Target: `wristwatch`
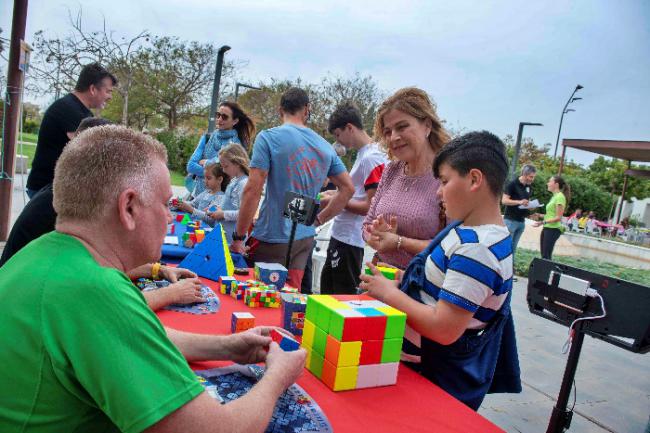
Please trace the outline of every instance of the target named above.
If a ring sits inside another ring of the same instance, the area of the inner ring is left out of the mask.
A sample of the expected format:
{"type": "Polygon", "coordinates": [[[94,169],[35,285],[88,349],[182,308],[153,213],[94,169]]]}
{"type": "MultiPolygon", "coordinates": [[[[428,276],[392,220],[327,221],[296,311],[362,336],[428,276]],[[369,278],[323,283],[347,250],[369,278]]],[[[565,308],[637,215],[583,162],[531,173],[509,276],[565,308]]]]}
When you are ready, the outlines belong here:
{"type": "Polygon", "coordinates": [[[233,230],[232,237],[233,241],[242,241],[246,239],[246,235],[239,235],[236,230],[234,232],[233,230]]]}

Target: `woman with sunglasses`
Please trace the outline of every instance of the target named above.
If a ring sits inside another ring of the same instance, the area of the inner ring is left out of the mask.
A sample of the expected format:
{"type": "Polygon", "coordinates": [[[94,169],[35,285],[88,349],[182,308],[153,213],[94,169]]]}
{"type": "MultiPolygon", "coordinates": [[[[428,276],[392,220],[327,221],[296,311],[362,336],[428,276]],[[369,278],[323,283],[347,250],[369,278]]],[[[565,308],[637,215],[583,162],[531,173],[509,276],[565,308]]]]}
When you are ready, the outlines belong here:
{"type": "Polygon", "coordinates": [[[217,128],[211,135],[205,134],[201,139],[196,149],[187,164],[188,177],[193,177],[194,185],[191,191],[193,196],[200,194],[205,187],[203,179],[205,166],[219,162],[218,154],[221,149],[226,146],[233,143],[242,145],[247,151],[255,132],[255,125],[253,121],[243,110],[240,105],[234,102],[226,101],[219,105],[216,115],[216,124],[217,128]]]}

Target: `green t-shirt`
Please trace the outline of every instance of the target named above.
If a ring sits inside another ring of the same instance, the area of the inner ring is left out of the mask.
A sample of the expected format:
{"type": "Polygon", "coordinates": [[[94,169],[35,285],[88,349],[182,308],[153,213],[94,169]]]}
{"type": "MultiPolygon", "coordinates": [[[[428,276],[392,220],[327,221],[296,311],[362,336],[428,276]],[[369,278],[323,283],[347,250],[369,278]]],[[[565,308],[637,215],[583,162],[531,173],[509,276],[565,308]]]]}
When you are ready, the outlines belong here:
{"type": "MultiPolygon", "coordinates": [[[[561,192],[556,192],[552,197],[548,204],[546,206],[546,213],[544,217],[544,220],[554,219],[557,218],[557,205],[562,205],[566,211],[566,199],[565,195],[561,192]]],[[[561,221],[550,223],[545,223],[543,227],[550,228],[561,228],[561,221]]]]}
{"type": "Polygon", "coordinates": [[[0,269],[0,413],[0,432],[138,432],[152,425],[199,395],[203,389],[180,352],[171,342],[159,320],[148,307],[141,293],[121,271],[100,266],[76,238],[52,231],[26,246],[0,269]]]}

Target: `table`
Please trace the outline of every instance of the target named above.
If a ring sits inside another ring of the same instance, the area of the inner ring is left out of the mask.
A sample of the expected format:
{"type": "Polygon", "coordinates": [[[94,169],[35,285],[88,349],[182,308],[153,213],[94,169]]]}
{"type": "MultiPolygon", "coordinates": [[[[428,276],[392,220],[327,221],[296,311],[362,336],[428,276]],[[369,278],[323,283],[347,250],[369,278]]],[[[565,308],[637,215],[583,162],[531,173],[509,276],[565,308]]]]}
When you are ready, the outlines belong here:
{"type": "MultiPolygon", "coordinates": [[[[403,365],[399,369],[397,385],[384,387],[340,392],[333,392],[318,379],[306,370],[297,382],[305,391],[311,395],[326,414],[335,432],[401,432],[500,432],[504,431],[458,401],[432,383],[403,365]]],[[[176,329],[199,333],[230,334],[231,313],[237,311],[250,311],[255,317],[255,325],[266,325],[281,326],[281,310],[270,308],[249,308],[241,301],[236,301],[229,296],[218,293],[219,284],[210,280],[201,278],[202,282],[212,288],[221,300],[221,308],[218,313],[205,315],[194,315],[164,310],[157,313],[163,324],[176,329]]],[[[190,364],[195,370],[211,368],[228,364],[224,362],[203,362],[190,364]]]]}

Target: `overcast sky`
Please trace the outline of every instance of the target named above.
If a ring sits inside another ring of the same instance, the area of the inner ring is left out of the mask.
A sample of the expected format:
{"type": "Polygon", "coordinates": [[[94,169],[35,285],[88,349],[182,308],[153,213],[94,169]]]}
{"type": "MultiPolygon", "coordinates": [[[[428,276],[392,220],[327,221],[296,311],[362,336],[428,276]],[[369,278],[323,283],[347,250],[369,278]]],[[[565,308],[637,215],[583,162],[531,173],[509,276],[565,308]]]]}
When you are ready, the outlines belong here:
{"type": "MultiPolygon", "coordinates": [[[[512,1],[319,1],[275,0],[271,1],[125,0],[98,1],[30,0],[27,23],[27,41],[32,42],[34,32],[43,28],[51,35],[65,36],[69,26],[68,11],[83,8],[85,28],[98,30],[104,16],[108,26],[119,35],[132,36],[145,28],[155,35],[166,35],[233,47],[226,57],[248,62],[239,81],[255,82],[273,77],[317,81],[329,72],[346,76],[371,74],[386,93],[404,86],[416,85],[430,93],[438,104],[439,114],[455,128],[488,129],[501,136],[516,134],[519,121],[542,122],[544,127],[528,127],[524,132],[538,143],[555,143],[562,107],[578,83],[585,87],[575,95],[584,98],[571,106],[577,111],[565,115],[561,138],[650,140],[650,0],[512,1]]],[[[10,36],[12,0],[0,1],[0,24],[5,38],[10,36]]],[[[595,155],[570,149],[567,156],[581,163],[589,163],[595,155]]]]}

